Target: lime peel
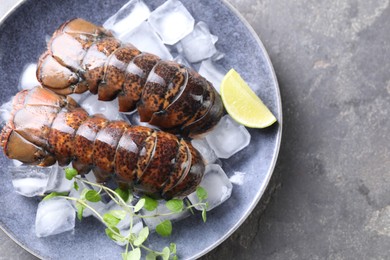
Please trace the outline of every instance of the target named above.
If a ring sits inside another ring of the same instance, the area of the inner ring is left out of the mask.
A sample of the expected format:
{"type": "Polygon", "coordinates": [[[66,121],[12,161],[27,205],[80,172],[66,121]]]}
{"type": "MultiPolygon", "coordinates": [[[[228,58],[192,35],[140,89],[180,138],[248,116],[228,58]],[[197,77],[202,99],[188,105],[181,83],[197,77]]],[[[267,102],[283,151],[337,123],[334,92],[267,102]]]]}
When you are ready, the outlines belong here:
{"type": "Polygon", "coordinates": [[[248,85],[234,69],[231,69],[224,77],[221,84],[221,98],[228,114],[237,122],[245,126],[253,128],[264,128],[271,125],[277,121],[276,117],[272,113],[264,104],[258,96],[252,90],[248,85]]]}

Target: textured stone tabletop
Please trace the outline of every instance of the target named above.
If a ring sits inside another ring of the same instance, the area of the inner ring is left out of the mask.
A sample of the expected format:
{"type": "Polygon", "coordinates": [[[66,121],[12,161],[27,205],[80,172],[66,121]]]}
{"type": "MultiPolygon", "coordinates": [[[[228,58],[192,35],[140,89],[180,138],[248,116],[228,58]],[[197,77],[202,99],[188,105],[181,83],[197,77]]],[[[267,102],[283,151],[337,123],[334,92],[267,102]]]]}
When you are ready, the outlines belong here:
{"type": "MultiPolygon", "coordinates": [[[[389,0],[294,1],[282,0],[230,0],[257,32],[269,53],[279,81],[283,104],[284,124],[282,144],[278,162],[268,192],[248,219],[228,240],[202,259],[389,259],[390,251],[390,78],[390,13],[389,0]]],[[[0,230],[0,259],[36,259],[16,244],[0,230]]],[[[15,1],[1,0],[0,17],[15,1]]]]}

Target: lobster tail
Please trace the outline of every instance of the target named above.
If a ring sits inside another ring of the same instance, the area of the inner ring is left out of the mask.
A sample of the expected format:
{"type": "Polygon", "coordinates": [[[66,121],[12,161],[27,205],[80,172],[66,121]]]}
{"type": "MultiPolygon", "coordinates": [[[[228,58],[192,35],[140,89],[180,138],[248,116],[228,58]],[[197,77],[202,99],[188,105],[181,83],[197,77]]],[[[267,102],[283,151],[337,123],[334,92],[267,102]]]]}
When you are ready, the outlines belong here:
{"type": "Polygon", "coordinates": [[[118,182],[128,184],[136,190],[147,194],[152,197],[169,199],[173,197],[184,196],[194,191],[202,179],[204,171],[204,164],[200,155],[188,142],[171,134],[141,126],[133,126],[124,121],[110,121],[99,114],[91,116],[70,98],[65,98],[41,87],[37,87],[28,91],[26,90],[20,92],[14,97],[10,119],[5,125],[0,133],[1,143],[5,153],[9,158],[19,160],[24,163],[48,166],[58,161],[59,165],[65,166],[72,162],[73,166],[82,174],[86,173],[92,169],[99,181],[104,182],[107,178],[114,177],[118,182]]]}
{"type": "Polygon", "coordinates": [[[155,55],[140,52],[137,48],[130,44],[123,44],[103,28],[78,18],[66,22],[57,29],[48,44],[48,49],[41,57],[38,64],[37,77],[41,84],[59,94],[66,95],[73,93],[81,93],[88,90],[94,94],[98,94],[99,100],[108,101],[118,97],[120,112],[128,112],[137,108],[142,121],[155,125],[166,131],[192,136],[205,132],[217,124],[224,112],[220,97],[210,82],[191,69],[172,61],[163,61],[155,55]]]}

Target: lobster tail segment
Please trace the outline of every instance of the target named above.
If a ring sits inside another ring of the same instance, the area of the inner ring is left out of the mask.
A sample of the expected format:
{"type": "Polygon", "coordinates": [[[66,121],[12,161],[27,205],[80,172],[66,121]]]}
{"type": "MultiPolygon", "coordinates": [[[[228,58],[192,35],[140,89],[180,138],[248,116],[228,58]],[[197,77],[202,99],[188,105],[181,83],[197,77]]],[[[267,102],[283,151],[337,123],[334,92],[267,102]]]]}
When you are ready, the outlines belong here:
{"type": "Polygon", "coordinates": [[[16,94],[12,102],[12,109],[9,120],[3,128],[1,134],[1,142],[4,152],[9,158],[18,160],[25,163],[46,166],[54,164],[56,160],[54,156],[47,150],[48,146],[47,140],[51,127],[51,125],[57,113],[67,104],[66,99],[40,87],[36,87],[29,91],[25,90],[16,94]]]}
{"type": "Polygon", "coordinates": [[[133,126],[124,121],[110,121],[101,115],[90,115],[71,98],[60,96],[49,90],[41,87],[37,87],[32,89],[19,92],[13,99],[9,119],[3,127],[0,134],[0,139],[5,155],[12,159],[16,159],[24,163],[45,166],[49,166],[57,162],[61,166],[65,166],[72,162],[73,167],[77,169],[80,174],[85,174],[92,170],[100,183],[113,176],[119,183],[124,183],[138,191],[153,197],[166,199],[186,195],[194,191],[201,180],[204,172],[204,163],[198,152],[186,141],[168,133],[141,126],[133,126]]]}
{"type": "Polygon", "coordinates": [[[206,132],[216,124],[224,113],[224,109],[219,95],[210,82],[191,69],[172,61],[163,61],[155,55],[141,52],[134,45],[122,43],[109,32],[103,28],[78,18],[66,22],[55,31],[47,46],[47,50],[40,58],[37,70],[37,78],[44,87],[48,88],[61,95],[68,95],[72,93],[81,93],[88,90],[94,94],[98,94],[99,100],[108,101],[118,98],[120,112],[128,112],[137,108],[142,121],[154,125],[168,132],[191,136],[206,132]]]}

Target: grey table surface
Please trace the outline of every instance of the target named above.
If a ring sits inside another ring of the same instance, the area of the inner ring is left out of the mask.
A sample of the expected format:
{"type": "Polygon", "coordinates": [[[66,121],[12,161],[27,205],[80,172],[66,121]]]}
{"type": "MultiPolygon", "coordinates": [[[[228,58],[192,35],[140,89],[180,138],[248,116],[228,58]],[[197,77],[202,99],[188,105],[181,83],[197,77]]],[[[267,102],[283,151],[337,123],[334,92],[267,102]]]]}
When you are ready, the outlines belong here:
{"type": "MultiPolygon", "coordinates": [[[[284,122],[284,131],[279,159],[269,187],[262,200],[244,224],[226,241],[202,259],[389,259],[390,255],[390,103],[390,0],[345,0],[319,1],[301,0],[297,1],[279,0],[230,0],[257,32],[269,53],[279,81],[283,104],[284,122]]],[[[36,259],[10,239],[0,230],[0,259],[36,259]]],[[[15,0],[0,0],[0,17],[12,6],[15,0]]]]}

